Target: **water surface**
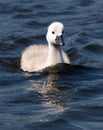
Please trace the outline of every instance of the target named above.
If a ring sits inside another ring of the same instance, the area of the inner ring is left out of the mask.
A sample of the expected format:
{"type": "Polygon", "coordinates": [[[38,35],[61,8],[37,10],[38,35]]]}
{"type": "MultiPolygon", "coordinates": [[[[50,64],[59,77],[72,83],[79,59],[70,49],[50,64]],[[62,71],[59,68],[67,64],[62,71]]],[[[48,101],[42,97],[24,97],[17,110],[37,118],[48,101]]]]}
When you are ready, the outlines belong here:
{"type": "Polygon", "coordinates": [[[41,3],[41,0],[36,1],[32,0],[1,0],[0,3],[0,129],[3,130],[49,130],[54,130],[52,129],[61,130],[103,130],[103,27],[103,0],[62,0],[49,1],[43,0],[41,3]],[[47,30],[47,26],[54,21],[62,21],[65,27],[64,40],[66,44],[64,48],[70,58],[72,65],[60,64],[47,69],[41,73],[29,73],[23,72],[20,68],[20,59],[22,51],[29,45],[41,43],[42,44],[47,44],[45,39],[45,35],[47,30]]]}

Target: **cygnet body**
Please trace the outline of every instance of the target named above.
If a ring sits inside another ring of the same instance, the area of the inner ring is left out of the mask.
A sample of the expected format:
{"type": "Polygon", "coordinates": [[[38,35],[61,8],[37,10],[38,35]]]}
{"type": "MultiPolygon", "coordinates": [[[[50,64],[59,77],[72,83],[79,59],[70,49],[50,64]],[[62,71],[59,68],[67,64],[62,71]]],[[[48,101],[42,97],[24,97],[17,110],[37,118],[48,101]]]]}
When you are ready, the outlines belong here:
{"type": "Polygon", "coordinates": [[[32,45],[25,49],[22,54],[21,61],[21,69],[25,70],[23,71],[32,72],[36,72],[41,70],[45,68],[46,67],[53,65],[55,65],[59,63],[65,63],[70,64],[70,61],[66,53],[62,50],[61,46],[64,46],[63,37],[63,33],[64,27],[62,23],[60,22],[53,22],[53,23],[49,25],[47,33],[46,38],[48,42],[48,46],[44,45],[32,45]]]}

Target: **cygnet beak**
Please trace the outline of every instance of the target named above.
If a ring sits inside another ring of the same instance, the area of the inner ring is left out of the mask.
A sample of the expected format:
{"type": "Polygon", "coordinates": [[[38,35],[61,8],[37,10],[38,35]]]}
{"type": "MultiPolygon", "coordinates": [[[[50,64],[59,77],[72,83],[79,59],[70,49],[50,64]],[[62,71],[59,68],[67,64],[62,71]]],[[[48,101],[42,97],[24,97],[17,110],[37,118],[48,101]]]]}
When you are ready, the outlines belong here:
{"type": "Polygon", "coordinates": [[[62,46],[66,45],[65,44],[63,40],[63,36],[61,35],[62,36],[57,36],[55,40],[56,41],[56,45],[62,46]]]}

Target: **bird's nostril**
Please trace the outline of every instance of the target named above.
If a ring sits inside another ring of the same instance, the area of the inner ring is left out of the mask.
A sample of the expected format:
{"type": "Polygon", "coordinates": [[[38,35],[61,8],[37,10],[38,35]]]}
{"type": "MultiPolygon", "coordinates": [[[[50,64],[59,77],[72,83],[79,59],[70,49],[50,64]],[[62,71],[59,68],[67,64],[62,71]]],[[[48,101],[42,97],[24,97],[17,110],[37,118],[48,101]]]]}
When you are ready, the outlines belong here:
{"type": "Polygon", "coordinates": [[[61,39],[63,40],[63,35],[61,35],[61,39]]]}

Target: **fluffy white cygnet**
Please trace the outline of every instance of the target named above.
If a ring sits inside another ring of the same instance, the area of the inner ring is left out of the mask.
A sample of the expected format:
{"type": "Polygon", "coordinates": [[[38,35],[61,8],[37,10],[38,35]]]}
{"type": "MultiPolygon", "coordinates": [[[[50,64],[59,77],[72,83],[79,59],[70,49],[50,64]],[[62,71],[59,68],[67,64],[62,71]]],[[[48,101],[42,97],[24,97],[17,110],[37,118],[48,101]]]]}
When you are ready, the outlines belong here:
{"type": "Polygon", "coordinates": [[[47,33],[46,38],[48,42],[48,46],[44,45],[32,45],[25,49],[22,54],[21,61],[21,69],[23,69],[25,71],[31,72],[40,71],[42,69],[51,65],[55,65],[59,63],[68,63],[69,65],[70,61],[68,57],[64,51],[63,51],[61,47],[64,46],[63,37],[63,31],[64,27],[62,23],[60,22],[53,22],[53,23],[49,25],[47,33]]]}

